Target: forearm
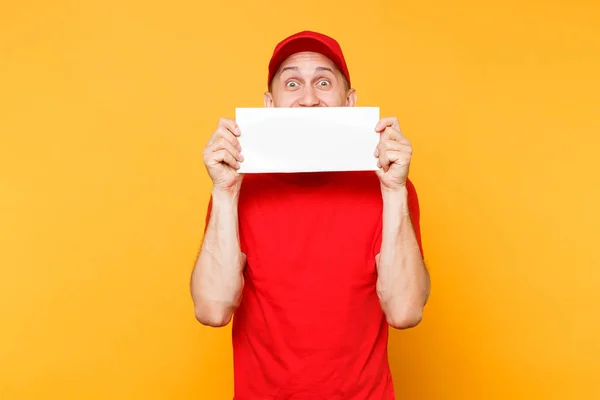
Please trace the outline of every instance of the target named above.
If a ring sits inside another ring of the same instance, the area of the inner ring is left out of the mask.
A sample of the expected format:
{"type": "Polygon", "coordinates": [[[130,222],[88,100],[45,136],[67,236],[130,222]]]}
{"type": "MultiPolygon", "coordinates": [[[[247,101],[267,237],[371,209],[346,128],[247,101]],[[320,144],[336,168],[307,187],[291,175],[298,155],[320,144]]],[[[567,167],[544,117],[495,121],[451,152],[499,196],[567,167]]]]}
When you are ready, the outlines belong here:
{"type": "Polygon", "coordinates": [[[245,257],[241,251],[239,241],[238,214],[238,195],[213,191],[212,196],[212,209],[202,245],[191,279],[191,291],[195,309],[196,317],[201,323],[211,326],[222,326],[227,325],[240,301],[243,285],[243,271],[245,263],[245,257]]]}
{"type": "Polygon", "coordinates": [[[429,275],[422,258],[419,246],[410,218],[406,190],[400,191],[382,191],[383,197],[383,220],[381,249],[377,263],[378,276],[377,285],[377,292],[383,309],[390,325],[396,328],[409,328],[418,324],[422,318],[423,308],[429,295],[429,275]]]}

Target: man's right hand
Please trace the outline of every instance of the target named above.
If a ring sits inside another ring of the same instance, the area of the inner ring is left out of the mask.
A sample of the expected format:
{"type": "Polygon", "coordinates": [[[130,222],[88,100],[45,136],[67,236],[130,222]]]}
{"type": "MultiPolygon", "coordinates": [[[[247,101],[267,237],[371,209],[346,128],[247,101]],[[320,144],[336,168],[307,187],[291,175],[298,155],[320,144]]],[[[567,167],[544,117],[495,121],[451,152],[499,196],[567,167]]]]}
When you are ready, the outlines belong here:
{"type": "Polygon", "coordinates": [[[213,190],[218,190],[226,192],[235,192],[239,191],[243,177],[237,171],[240,167],[239,162],[243,161],[240,144],[237,138],[241,133],[235,121],[223,117],[219,122],[218,127],[209,140],[203,152],[203,157],[205,166],[214,186],[213,190]]]}

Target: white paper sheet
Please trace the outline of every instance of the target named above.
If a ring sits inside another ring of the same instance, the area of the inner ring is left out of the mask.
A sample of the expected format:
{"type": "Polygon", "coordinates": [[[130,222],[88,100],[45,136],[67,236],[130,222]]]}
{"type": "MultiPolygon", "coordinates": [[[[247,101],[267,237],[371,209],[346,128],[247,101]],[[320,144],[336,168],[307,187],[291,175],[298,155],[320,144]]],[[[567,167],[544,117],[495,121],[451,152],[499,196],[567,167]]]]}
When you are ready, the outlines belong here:
{"type": "Polygon", "coordinates": [[[242,134],[239,138],[244,158],[239,173],[297,172],[346,171],[377,170],[377,160],[373,154],[379,141],[379,134],[374,130],[379,118],[379,107],[319,107],[301,108],[237,108],[235,117],[242,134]]]}

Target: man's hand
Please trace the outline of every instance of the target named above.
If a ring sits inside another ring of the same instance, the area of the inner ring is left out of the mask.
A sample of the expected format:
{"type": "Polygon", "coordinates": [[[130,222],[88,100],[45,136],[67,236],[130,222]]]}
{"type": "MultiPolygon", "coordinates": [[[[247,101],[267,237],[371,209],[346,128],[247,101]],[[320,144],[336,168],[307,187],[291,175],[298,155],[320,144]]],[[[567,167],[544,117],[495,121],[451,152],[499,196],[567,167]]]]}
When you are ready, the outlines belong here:
{"type": "Polygon", "coordinates": [[[205,166],[214,186],[213,190],[217,190],[226,192],[239,191],[243,177],[237,171],[240,167],[239,162],[243,161],[240,144],[237,138],[241,133],[235,121],[223,118],[219,122],[218,127],[209,140],[203,153],[203,158],[205,166]]]}
{"type": "Polygon", "coordinates": [[[408,176],[410,163],[412,154],[412,146],[409,140],[404,137],[401,132],[397,117],[389,117],[387,118],[382,118],[375,127],[375,131],[380,132],[380,141],[374,153],[378,160],[378,166],[380,169],[376,172],[380,180],[382,186],[382,190],[397,191],[405,189],[408,176]]]}

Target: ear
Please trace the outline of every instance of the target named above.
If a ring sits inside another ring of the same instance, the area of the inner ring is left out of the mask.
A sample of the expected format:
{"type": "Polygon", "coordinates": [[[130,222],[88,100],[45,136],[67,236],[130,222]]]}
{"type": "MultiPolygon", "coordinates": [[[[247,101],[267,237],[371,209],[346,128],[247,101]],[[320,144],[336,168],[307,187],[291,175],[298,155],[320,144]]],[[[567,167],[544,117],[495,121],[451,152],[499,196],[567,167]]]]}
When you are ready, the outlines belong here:
{"type": "Polygon", "coordinates": [[[270,108],[274,107],[274,102],[272,93],[268,92],[265,92],[264,95],[264,105],[266,108],[270,108]]]}
{"type": "Polygon", "coordinates": [[[357,94],[355,89],[350,89],[347,94],[346,97],[346,106],[349,107],[353,107],[356,105],[357,99],[357,94]]]}

